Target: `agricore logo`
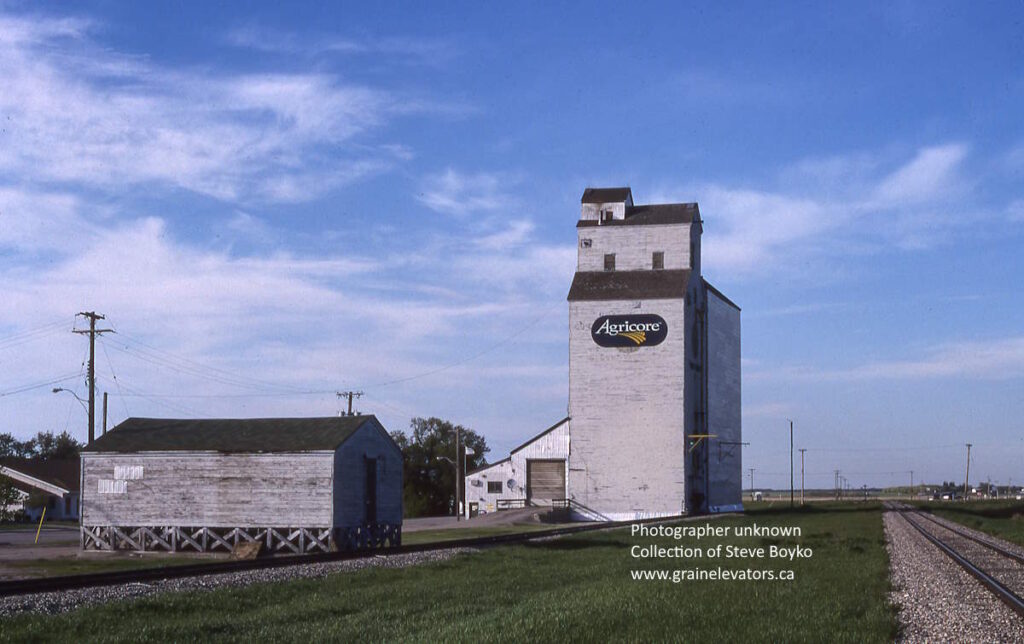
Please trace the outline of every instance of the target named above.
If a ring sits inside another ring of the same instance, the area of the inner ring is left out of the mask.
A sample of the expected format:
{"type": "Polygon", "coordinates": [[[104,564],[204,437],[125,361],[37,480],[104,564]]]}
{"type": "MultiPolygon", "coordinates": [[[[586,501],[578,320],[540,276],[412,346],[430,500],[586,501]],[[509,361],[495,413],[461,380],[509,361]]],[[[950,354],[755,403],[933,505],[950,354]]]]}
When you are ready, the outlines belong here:
{"type": "Polygon", "coordinates": [[[599,345],[603,347],[626,347],[653,346],[662,343],[667,335],[667,324],[664,319],[657,315],[651,314],[639,315],[612,315],[599,317],[592,325],[592,338],[599,345]]]}

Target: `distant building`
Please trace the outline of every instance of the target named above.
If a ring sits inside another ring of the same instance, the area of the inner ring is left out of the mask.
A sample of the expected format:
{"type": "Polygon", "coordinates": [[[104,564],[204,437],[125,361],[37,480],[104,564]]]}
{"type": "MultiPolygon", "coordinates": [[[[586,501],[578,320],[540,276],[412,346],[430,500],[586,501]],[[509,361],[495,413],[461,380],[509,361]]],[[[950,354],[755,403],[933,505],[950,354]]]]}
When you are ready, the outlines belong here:
{"type": "Polygon", "coordinates": [[[10,481],[19,492],[20,500],[16,507],[7,508],[12,511],[23,510],[28,519],[38,521],[42,516],[44,509],[47,520],[77,521],[79,517],[80,493],[80,459],[0,458],[0,475],[10,481]]]}
{"type": "Polygon", "coordinates": [[[566,475],[569,450],[569,418],[565,418],[511,451],[509,457],[471,472],[466,476],[466,515],[471,516],[478,513],[483,514],[526,505],[548,506],[566,499],[566,475]]]}
{"type": "Polygon", "coordinates": [[[260,541],[269,551],[306,552],[400,544],[402,520],[402,453],[374,415],[318,418],[186,420],[130,418],[91,443],[83,453],[82,540],[85,549],[230,550],[238,543],[260,541]]]}

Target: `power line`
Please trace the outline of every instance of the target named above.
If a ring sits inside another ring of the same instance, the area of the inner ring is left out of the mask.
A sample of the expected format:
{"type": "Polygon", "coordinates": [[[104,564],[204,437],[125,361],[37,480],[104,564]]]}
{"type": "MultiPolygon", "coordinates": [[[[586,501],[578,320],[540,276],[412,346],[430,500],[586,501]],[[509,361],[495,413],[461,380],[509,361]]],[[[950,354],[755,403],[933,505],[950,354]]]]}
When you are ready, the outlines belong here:
{"type": "Polygon", "coordinates": [[[34,383],[20,386],[0,392],[0,397],[9,396],[39,388],[60,384],[79,377],[82,372],[75,372],[75,373],[59,376],[49,380],[34,383]]]}
{"type": "MultiPolygon", "coordinates": [[[[118,334],[125,339],[128,345],[135,345],[132,350],[168,364],[175,364],[180,368],[200,373],[206,371],[217,373],[225,380],[225,384],[230,384],[252,388],[258,387],[306,393],[303,388],[280,384],[242,375],[180,356],[151,346],[129,335],[122,333],[118,334]]],[[[213,379],[208,373],[205,377],[213,379]]]]}
{"type": "MultiPolygon", "coordinates": [[[[118,391],[118,394],[121,394],[121,387],[113,367],[113,363],[107,351],[106,344],[102,339],[100,343],[103,350],[115,385],[118,391]]],[[[121,398],[123,407],[125,411],[126,418],[131,416],[127,407],[127,403],[123,395],[121,398]]],[[[104,419],[106,422],[106,415],[104,419]]]]}
{"type": "Polygon", "coordinates": [[[61,319],[6,336],[0,337],[0,347],[10,342],[16,342],[21,339],[41,334],[44,335],[57,331],[68,325],[69,320],[65,319],[61,319]]]}
{"type": "Polygon", "coordinates": [[[348,410],[346,416],[353,416],[353,398],[360,398],[364,395],[362,391],[357,392],[351,391],[345,392],[335,392],[338,398],[348,398],[348,410]]]}
{"type": "Polygon", "coordinates": [[[545,316],[542,314],[534,319],[525,326],[502,340],[490,346],[479,352],[439,368],[434,369],[414,375],[389,381],[367,385],[363,388],[370,389],[383,387],[410,381],[436,374],[472,361],[510,342],[533,326],[545,316]]]}
{"type": "Polygon", "coordinates": [[[132,393],[137,397],[140,397],[152,403],[170,410],[198,417],[209,418],[210,416],[199,411],[184,405],[162,401],[138,391],[126,384],[121,383],[122,387],[132,393]]]}

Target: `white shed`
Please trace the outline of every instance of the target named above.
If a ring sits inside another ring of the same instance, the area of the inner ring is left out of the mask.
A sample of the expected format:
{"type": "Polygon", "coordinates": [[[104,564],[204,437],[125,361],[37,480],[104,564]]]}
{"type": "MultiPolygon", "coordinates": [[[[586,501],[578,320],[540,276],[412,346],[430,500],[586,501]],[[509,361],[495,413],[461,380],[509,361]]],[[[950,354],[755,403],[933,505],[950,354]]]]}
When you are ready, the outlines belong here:
{"type": "Polygon", "coordinates": [[[88,445],[82,456],[82,548],[91,549],[230,550],[239,543],[259,541],[270,551],[309,552],[400,544],[402,517],[402,452],[373,415],[317,418],[193,420],[130,418],[88,445]]]}
{"type": "Polygon", "coordinates": [[[475,506],[480,514],[505,509],[511,509],[528,505],[547,506],[564,502],[566,497],[567,463],[569,452],[569,418],[565,418],[512,450],[509,457],[478,469],[468,474],[466,478],[467,517],[475,506]]]}

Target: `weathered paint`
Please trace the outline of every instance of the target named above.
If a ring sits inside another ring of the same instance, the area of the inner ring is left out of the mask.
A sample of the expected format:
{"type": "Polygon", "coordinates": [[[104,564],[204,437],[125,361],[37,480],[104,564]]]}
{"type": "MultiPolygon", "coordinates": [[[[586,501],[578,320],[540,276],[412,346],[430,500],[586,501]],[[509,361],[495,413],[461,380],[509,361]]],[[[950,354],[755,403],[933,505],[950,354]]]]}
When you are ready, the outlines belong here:
{"type": "MultiPolygon", "coordinates": [[[[578,226],[578,272],[605,271],[604,255],[615,253],[615,271],[653,270],[652,253],[664,251],[664,270],[691,268],[685,296],[672,299],[627,299],[569,302],[570,370],[569,401],[571,448],[569,459],[568,490],[576,517],[615,520],[671,515],[729,506],[740,484],[740,446],[720,459],[716,438],[696,440],[695,435],[721,433],[722,441],[741,441],[739,373],[739,311],[716,296],[711,303],[701,275],[701,223],[629,225],[627,204],[621,204],[624,223],[615,226],[578,226]],[[657,314],[667,321],[669,329],[663,344],[630,348],[600,348],[591,337],[591,324],[602,315],[657,314]],[[731,310],[719,310],[719,303],[731,310]]],[[[609,204],[581,205],[581,220],[594,220],[609,204]]]]}
{"type": "Polygon", "coordinates": [[[682,513],[685,499],[684,445],[685,303],[682,299],[673,300],[570,302],[570,329],[569,420],[572,445],[569,462],[568,481],[569,497],[580,510],[593,512],[593,518],[624,519],[682,513]],[[655,313],[668,323],[667,337],[660,345],[631,348],[602,348],[591,337],[591,323],[604,314],[655,313]]]}
{"type": "Polygon", "coordinates": [[[331,526],[334,452],[322,452],[285,454],[184,453],[83,454],[83,525],[252,527],[259,526],[331,526]],[[144,478],[124,481],[126,491],[122,494],[98,494],[100,480],[114,480],[114,466],[143,466],[144,478]]]}
{"type": "Polygon", "coordinates": [[[480,513],[497,511],[497,501],[525,499],[527,494],[527,461],[532,459],[547,460],[567,460],[570,449],[569,422],[563,422],[550,430],[542,433],[529,442],[513,451],[508,459],[476,471],[466,477],[466,513],[469,513],[469,503],[477,502],[480,513]],[[498,493],[489,493],[487,482],[501,482],[502,490],[498,493]]]}
{"type": "Polygon", "coordinates": [[[642,270],[652,270],[653,252],[664,252],[664,269],[690,269],[690,224],[676,225],[608,226],[585,227],[578,230],[578,271],[604,271],[604,254],[615,253],[615,270],[621,271],[642,270]]]}

